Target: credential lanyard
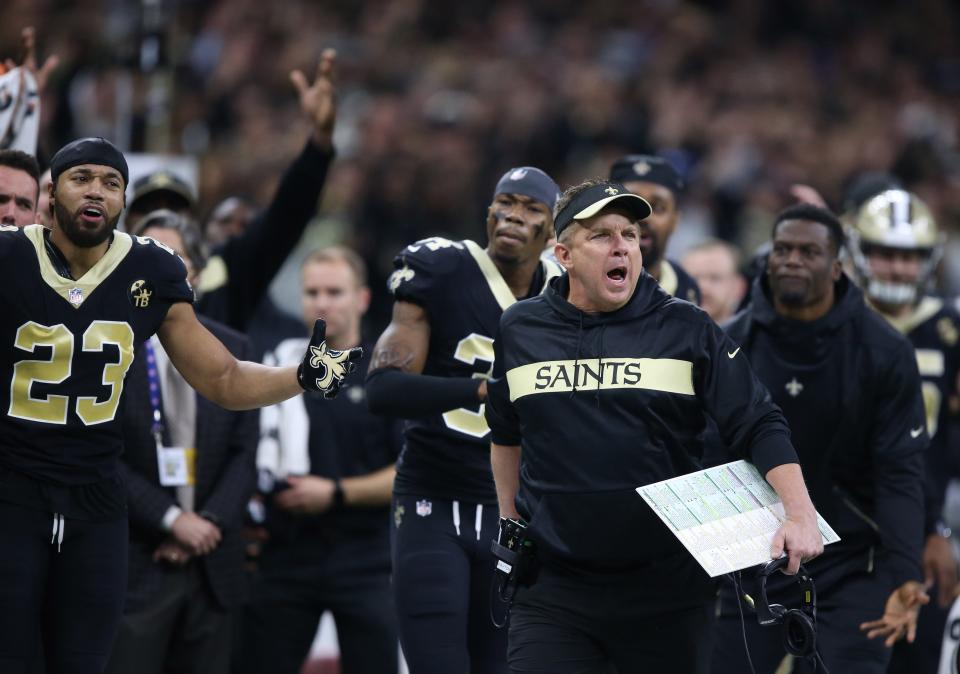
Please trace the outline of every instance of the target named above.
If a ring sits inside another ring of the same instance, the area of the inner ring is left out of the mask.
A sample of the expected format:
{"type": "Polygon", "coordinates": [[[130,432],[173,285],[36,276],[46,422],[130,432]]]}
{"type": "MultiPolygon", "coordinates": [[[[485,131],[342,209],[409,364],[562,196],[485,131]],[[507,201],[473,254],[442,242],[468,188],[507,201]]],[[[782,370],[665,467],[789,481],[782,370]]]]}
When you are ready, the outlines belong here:
{"type": "Polygon", "coordinates": [[[151,430],[155,437],[157,446],[163,446],[162,434],[165,427],[163,420],[163,416],[161,404],[159,374],[156,357],[151,341],[147,339],[144,343],[146,358],[146,369],[150,402],[153,420],[151,430]]]}

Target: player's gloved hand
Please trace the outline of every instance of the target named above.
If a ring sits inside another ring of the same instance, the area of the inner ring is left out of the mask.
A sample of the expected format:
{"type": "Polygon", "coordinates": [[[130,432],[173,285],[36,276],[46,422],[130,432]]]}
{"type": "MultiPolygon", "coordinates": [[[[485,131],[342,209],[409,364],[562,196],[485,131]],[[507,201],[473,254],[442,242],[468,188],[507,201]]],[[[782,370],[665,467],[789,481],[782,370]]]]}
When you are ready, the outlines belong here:
{"type": "Polygon", "coordinates": [[[356,347],[342,351],[327,348],[325,337],[325,322],[317,319],[313,334],[303,359],[297,371],[298,381],[305,390],[318,391],[323,393],[325,398],[334,398],[346,377],[356,369],[356,363],[362,356],[362,348],[356,347]]]}

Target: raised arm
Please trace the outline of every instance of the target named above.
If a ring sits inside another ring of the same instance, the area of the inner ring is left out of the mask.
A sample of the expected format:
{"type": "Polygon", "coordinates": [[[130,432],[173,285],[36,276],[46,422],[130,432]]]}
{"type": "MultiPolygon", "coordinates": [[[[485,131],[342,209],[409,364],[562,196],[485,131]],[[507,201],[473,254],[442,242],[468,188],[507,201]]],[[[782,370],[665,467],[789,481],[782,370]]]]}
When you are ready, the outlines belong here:
{"type": "Polygon", "coordinates": [[[369,409],[374,413],[401,418],[411,418],[443,413],[456,408],[473,406],[483,401],[486,391],[485,382],[474,378],[458,378],[423,375],[430,343],[431,332],[427,312],[417,304],[398,300],[394,304],[392,321],[375,346],[366,385],[369,409]]]}
{"type": "MultiPolygon", "coordinates": [[[[288,257],[317,211],[318,203],[334,153],[332,142],[336,113],[336,92],[334,84],[336,51],[328,48],[323,53],[317,67],[315,79],[311,83],[299,69],[292,72],[290,78],[297,90],[302,114],[310,123],[311,135],[303,150],[283,173],[272,200],[266,209],[253,218],[243,233],[230,239],[212,253],[226,266],[228,284],[226,288],[227,306],[224,314],[207,304],[211,300],[201,296],[199,307],[200,313],[210,313],[236,329],[244,331],[274,277],[288,257]]],[[[219,286],[205,288],[209,293],[219,286]]]]}
{"type": "Polygon", "coordinates": [[[292,366],[274,368],[252,362],[237,360],[222,343],[201,324],[189,304],[181,302],[172,306],[158,332],[159,337],[172,362],[190,385],[200,394],[222,407],[232,410],[254,409],[282,401],[299,394],[305,389],[323,391],[328,398],[336,394],[341,382],[353,368],[353,361],[360,357],[360,348],[342,352],[327,349],[323,333],[323,322],[319,321],[300,367],[292,366]]]}
{"type": "MultiPolygon", "coordinates": [[[[36,32],[34,26],[29,26],[22,29],[21,34],[22,61],[19,65],[23,67],[35,77],[40,93],[43,92],[50,75],[59,63],[59,57],[55,55],[48,56],[42,65],[38,65],[36,53],[36,32]]],[[[6,59],[3,65],[8,72],[19,66],[13,59],[6,59]]]]}

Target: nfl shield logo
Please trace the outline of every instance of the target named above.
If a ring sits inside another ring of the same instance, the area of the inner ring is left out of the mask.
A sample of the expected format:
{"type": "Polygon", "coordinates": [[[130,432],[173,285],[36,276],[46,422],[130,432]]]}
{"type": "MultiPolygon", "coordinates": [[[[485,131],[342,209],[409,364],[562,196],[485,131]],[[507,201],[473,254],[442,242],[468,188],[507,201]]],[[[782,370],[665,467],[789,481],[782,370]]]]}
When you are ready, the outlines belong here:
{"type": "Polygon", "coordinates": [[[428,500],[421,500],[416,502],[416,515],[423,517],[429,516],[432,512],[432,502],[428,500]]]}
{"type": "Polygon", "coordinates": [[[71,288],[68,292],[68,301],[75,307],[80,305],[83,301],[83,291],[79,288],[71,288]]]}

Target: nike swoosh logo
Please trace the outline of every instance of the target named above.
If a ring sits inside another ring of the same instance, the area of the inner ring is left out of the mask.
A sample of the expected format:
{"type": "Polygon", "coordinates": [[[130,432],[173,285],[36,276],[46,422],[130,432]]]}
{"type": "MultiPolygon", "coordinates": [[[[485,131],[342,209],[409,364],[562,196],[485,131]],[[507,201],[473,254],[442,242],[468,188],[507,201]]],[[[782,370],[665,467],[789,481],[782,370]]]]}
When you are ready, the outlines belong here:
{"type": "Polygon", "coordinates": [[[923,431],[923,427],[922,426],[915,429],[911,429],[910,432],[911,437],[915,439],[921,435],[923,431]]]}
{"type": "Polygon", "coordinates": [[[728,358],[732,359],[737,355],[741,348],[742,347],[738,347],[737,349],[732,352],[727,352],[728,358]]]}

